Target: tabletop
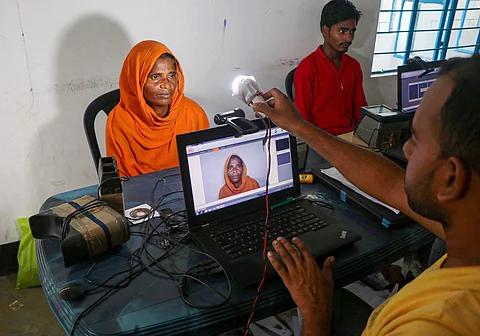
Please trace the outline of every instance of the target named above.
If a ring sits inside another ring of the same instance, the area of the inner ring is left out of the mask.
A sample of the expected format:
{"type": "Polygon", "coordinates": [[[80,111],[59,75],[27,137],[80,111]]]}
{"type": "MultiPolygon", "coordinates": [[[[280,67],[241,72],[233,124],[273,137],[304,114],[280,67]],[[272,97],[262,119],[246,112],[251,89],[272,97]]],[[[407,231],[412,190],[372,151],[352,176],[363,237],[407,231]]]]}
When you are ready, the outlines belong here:
{"type": "MultiPolygon", "coordinates": [[[[214,335],[244,325],[249,316],[257,287],[242,289],[232,280],[232,294],[228,303],[212,309],[199,309],[190,307],[183,302],[179,294],[177,283],[165,275],[147,271],[137,276],[127,287],[113,290],[111,295],[79,320],[75,330],[75,335],[142,335],[151,334],[174,335],[214,335]]],[[[433,241],[434,235],[416,223],[393,229],[385,229],[375,217],[359,207],[341,201],[334,191],[318,183],[302,185],[302,194],[314,194],[334,207],[333,216],[344,225],[362,235],[362,239],[333,253],[336,258],[333,270],[336,287],[342,287],[372,273],[433,241]]],[[[85,282],[85,275],[93,262],[88,260],[65,269],[60,249],[60,241],[48,240],[35,240],[40,278],[49,305],[64,329],[69,333],[77,316],[103,295],[107,290],[96,291],[77,301],[62,301],[58,295],[58,290],[68,283],[74,282],[81,283],[88,289],[90,285],[85,282]]],[[[178,168],[133,177],[124,182],[125,209],[146,203],[151,204],[163,195],[171,194],[164,202],[169,203],[164,206],[176,211],[184,209],[182,187],[178,168]]],[[[141,245],[142,237],[132,233],[131,239],[120,248],[99,258],[89,276],[101,283],[116,273],[129,268],[129,255],[141,245]]],[[[280,279],[276,277],[268,280],[263,287],[257,306],[254,320],[270,316],[294,307],[294,303],[280,279]]],[[[186,270],[206,257],[188,248],[179,248],[168,258],[162,261],[163,268],[186,270]]],[[[96,195],[97,185],[52,196],[41,207],[41,211],[87,194],[96,195]]],[[[222,300],[210,290],[191,281],[189,299],[194,302],[212,304],[222,300]]],[[[207,275],[204,280],[221,292],[227,294],[227,282],[222,274],[207,275]]],[[[154,257],[160,256],[164,251],[159,247],[151,251],[154,257]]],[[[114,279],[111,283],[127,277],[127,273],[114,279]]],[[[200,249],[193,243],[188,243],[189,248],[200,249]]],[[[140,228],[134,227],[133,232],[140,228]]]]}

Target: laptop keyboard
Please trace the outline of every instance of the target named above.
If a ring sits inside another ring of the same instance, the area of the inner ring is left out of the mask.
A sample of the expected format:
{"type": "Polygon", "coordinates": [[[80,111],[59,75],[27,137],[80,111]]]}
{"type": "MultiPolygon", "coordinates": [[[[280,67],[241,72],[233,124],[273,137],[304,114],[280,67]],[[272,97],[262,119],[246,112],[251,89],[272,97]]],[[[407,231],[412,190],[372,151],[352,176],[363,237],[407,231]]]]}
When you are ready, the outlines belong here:
{"type": "MultiPolygon", "coordinates": [[[[263,249],[263,246],[265,217],[257,219],[245,222],[232,224],[219,223],[211,228],[210,235],[233,259],[263,249]]],[[[294,237],[309,231],[316,231],[328,225],[328,224],[302,207],[294,204],[293,206],[283,207],[270,211],[268,226],[269,233],[267,237],[267,246],[270,246],[272,241],[278,237],[281,236],[287,239],[294,237]]]]}

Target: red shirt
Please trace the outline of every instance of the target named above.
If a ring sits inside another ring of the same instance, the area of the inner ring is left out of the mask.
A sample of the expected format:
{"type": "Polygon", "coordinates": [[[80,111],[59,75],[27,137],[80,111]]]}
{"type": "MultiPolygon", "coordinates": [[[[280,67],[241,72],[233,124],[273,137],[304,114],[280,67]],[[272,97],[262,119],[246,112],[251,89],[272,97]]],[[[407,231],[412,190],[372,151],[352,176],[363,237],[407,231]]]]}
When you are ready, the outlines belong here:
{"type": "Polygon", "coordinates": [[[363,77],[360,65],[355,59],[345,54],[342,55],[340,70],[337,69],[319,46],[318,49],[301,61],[295,72],[294,83],[295,94],[294,99],[297,108],[304,119],[334,135],[351,132],[360,119],[360,107],[367,105],[363,87],[363,77]]]}

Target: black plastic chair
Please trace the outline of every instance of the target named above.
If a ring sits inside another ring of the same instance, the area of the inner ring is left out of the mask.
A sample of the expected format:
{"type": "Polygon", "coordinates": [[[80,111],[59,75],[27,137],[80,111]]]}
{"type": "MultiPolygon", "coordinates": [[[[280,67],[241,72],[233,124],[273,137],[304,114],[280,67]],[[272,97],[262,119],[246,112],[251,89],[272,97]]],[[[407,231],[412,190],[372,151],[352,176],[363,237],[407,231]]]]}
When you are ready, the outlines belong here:
{"type": "Polygon", "coordinates": [[[294,100],[294,76],[296,69],[297,68],[293,68],[287,75],[285,81],[285,86],[288,98],[289,97],[293,102],[294,100]]]}
{"type": "MultiPolygon", "coordinates": [[[[309,151],[309,147],[304,141],[297,138],[297,145],[299,154],[304,152],[306,154],[299,155],[299,160],[298,164],[300,171],[304,171],[306,167],[307,160],[309,151]]],[[[294,77],[296,69],[297,68],[293,68],[287,75],[285,81],[285,86],[288,97],[294,102],[294,77]]]]}
{"type": "Polygon", "coordinates": [[[83,121],[85,134],[87,139],[95,166],[97,172],[98,174],[98,168],[99,162],[101,155],[95,131],[95,120],[99,112],[102,111],[108,116],[112,109],[119,103],[120,97],[120,91],[121,90],[117,89],[106,93],[100,96],[90,103],[85,112],[83,121]]]}

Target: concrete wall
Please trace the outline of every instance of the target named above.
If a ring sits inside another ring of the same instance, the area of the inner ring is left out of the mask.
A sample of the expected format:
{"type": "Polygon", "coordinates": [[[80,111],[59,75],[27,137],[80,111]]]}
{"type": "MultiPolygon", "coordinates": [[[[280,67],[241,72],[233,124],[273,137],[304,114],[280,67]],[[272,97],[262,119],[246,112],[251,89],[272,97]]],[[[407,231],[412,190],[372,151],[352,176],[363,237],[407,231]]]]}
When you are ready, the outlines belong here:
{"type": "MultiPolygon", "coordinates": [[[[85,108],[94,98],[117,87],[119,73],[125,56],[134,44],[145,39],[154,39],[165,43],[178,56],[186,75],[186,94],[198,102],[212,118],[216,113],[243,106],[230,95],[231,81],[239,74],[253,74],[262,88],[278,87],[283,90],[285,75],[322,42],[319,27],[320,12],[326,1],[306,0],[299,1],[285,0],[186,0],[182,1],[148,0],[131,1],[113,0],[2,0],[0,4],[0,108],[2,115],[0,126],[0,137],[3,159],[0,163],[0,243],[18,240],[15,218],[34,215],[45,199],[54,194],[96,183],[96,175],[83,130],[82,119],[85,108]]],[[[370,73],[380,0],[356,0],[355,3],[364,14],[359,26],[358,33],[350,54],[359,60],[363,68],[365,80],[365,89],[369,103],[386,103],[393,105],[395,101],[395,82],[393,77],[370,78],[370,73]]],[[[105,117],[98,120],[98,133],[103,147],[105,117]]]]}

